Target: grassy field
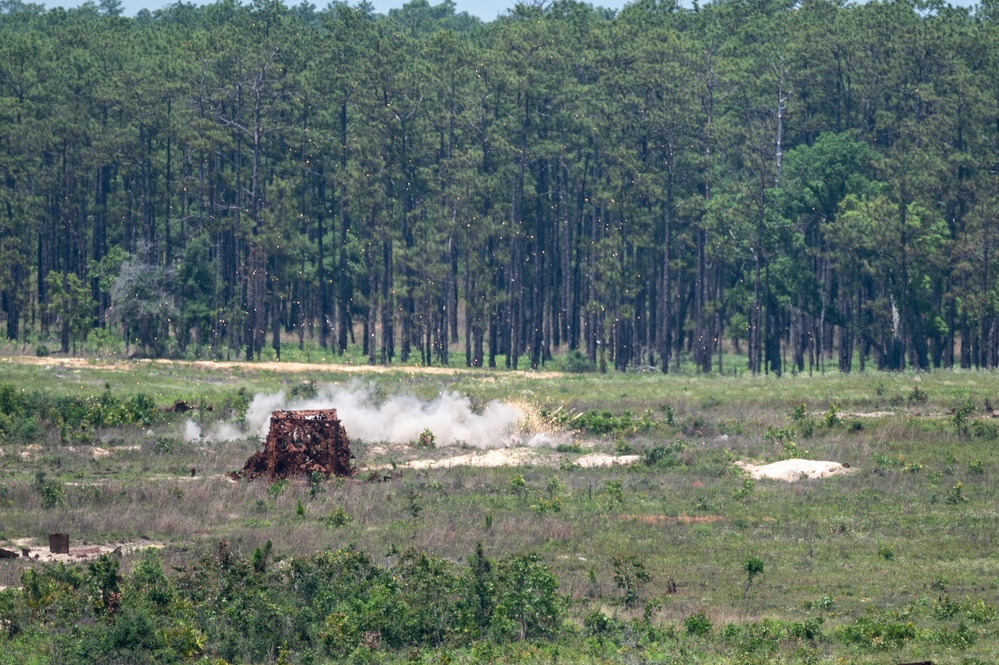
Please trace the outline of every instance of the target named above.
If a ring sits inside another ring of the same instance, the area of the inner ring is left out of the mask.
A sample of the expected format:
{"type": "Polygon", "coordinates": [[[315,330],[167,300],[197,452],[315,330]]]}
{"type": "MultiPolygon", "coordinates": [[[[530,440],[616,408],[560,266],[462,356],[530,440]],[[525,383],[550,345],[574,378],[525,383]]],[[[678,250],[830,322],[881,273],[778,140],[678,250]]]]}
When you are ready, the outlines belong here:
{"type": "MultiPolygon", "coordinates": [[[[999,402],[999,374],[971,372],[753,377],[640,374],[573,374],[404,368],[385,372],[331,364],[301,365],[46,360],[0,360],[0,382],[49,398],[93,398],[108,390],[121,401],[145,393],[162,410],[180,400],[202,407],[189,416],[204,425],[239,416],[250,395],[291,390],[305,381],[362,385],[385,397],[405,391],[427,401],[448,390],[468,397],[477,409],[494,399],[517,404],[556,437],[527,464],[496,468],[409,469],[406,462],[472,452],[354,440],[359,472],[357,479],[275,484],[227,479],[260,444],[253,439],[216,443],[183,438],[186,417],[160,411],[147,424],[107,427],[68,427],[52,421],[8,422],[2,448],[0,544],[60,531],[91,543],[147,538],[162,543],[166,569],[181,568],[214,551],[222,539],[244,558],[270,539],[277,557],[289,560],[327,549],[355,547],[390,569],[408,547],[462,565],[480,542],[487,557],[498,559],[532,551],[555,574],[569,603],[562,632],[546,641],[503,644],[484,658],[481,644],[382,653],[376,658],[437,662],[758,662],[983,663],[999,661],[999,562],[993,537],[996,531],[999,423],[987,410],[999,402]],[[849,463],[850,474],[792,482],[747,479],[734,461],[772,462],[793,457],[849,463]],[[642,456],[631,466],[583,468],[573,462],[591,451],[642,456]],[[372,471],[391,480],[367,483],[372,471]]],[[[0,559],[0,585],[17,587],[28,561],[0,559]]]]}

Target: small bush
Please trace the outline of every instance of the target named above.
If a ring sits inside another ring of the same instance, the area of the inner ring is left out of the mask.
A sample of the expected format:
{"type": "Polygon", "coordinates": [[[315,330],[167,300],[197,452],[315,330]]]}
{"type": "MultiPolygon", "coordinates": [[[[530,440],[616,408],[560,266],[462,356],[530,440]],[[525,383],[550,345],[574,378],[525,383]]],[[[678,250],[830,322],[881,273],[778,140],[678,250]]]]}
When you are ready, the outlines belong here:
{"type": "Polygon", "coordinates": [[[561,358],[561,370],[568,373],[590,373],[596,371],[596,364],[577,349],[569,351],[566,355],[561,358]]]}
{"type": "Polygon", "coordinates": [[[734,493],[733,498],[736,500],[742,500],[752,496],[755,486],[755,481],[747,477],[743,482],[741,488],[734,493]]]}
{"type": "Polygon", "coordinates": [[[918,386],[914,386],[911,392],[906,396],[906,401],[911,404],[925,404],[928,400],[928,394],[918,386]]]}
{"type": "Polygon", "coordinates": [[[831,429],[839,425],[842,421],[839,415],[839,408],[835,405],[831,405],[823,417],[823,420],[826,427],[831,429]]]}
{"type": "Polygon", "coordinates": [[[420,435],[418,439],[415,443],[416,446],[421,448],[434,449],[436,446],[436,439],[434,433],[427,427],[420,435]]]}
{"type": "Polygon", "coordinates": [[[917,636],[917,629],[912,621],[900,621],[890,616],[860,617],[853,622],[840,627],[836,632],[843,642],[874,650],[885,650],[901,648],[904,644],[917,636]]]}
{"type": "Polygon", "coordinates": [[[646,571],[644,564],[636,555],[629,556],[614,556],[613,561],[615,583],[624,595],[623,601],[625,607],[630,608],[637,606],[641,589],[652,580],[652,575],[646,571]]]}
{"type": "Polygon", "coordinates": [[[681,463],[678,456],[686,447],[684,442],[678,440],[665,446],[657,445],[642,452],[642,462],[647,466],[657,468],[668,468],[677,466],[681,463]]]}
{"type": "Polygon", "coordinates": [[[272,482],[267,489],[267,494],[273,498],[277,497],[284,493],[289,485],[288,480],[281,478],[272,482]]]}
{"type": "Polygon", "coordinates": [[[37,471],[34,486],[42,500],[42,507],[47,510],[54,508],[63,502],[65,495],[65,490],[61,484],[56,481],[47,480],[45,471],[37,471]]]}
{"type": "Polygon", "coordinates": [[[996,423],[979,420],[974,420],[971,425],[971,429],[973,437],[989,441],[994,441],[999,439],[999,427],[996,423]]]}
{"type": "Polygon", "coordinates": [[[894,560],[895,556],[895,549],[890,545],[881,545],[878,549],[878,556],[886,561],[890,561],[894,560]]]}
{"type": "Polygon", "coordinates": [[[315,380],[306,380],[293,387],[290,392],[290,397],[293,399],[307,400],[315,398],[318,392],[315,380]]]}
{"type": "Polygon", "coordinates": [[[320,518],[320,522],[329,528],[338,528],[346,526],[352,521],[352,517],[346,513],[343,507],[337,507],[324,517],[320,518]]]}
{"type": "Polygon", "coordinates": [[[687,617],[684,621],[684,627],[688,635],[694,637],[700,637],[709,635],[713,627],[711,622],[704,612],[697,612],[687,617]]]}
{"type": "Polygon", "coordinates": [[[954,409],[951,418],[951,425],[955,433],[958,437],[965,438],[970,435],[970,415],[974,412],[976,407],[973,402],[969,399],[954,409]]]}
{"type": "Polygon", "coordinates": [[[583,622],[584,634],[588,637],[596,637],[600,638],[607,637],[614,635],[622,629],[622,625],[620,621],[612,617],[606,615],[599,611],[595,610],[586,615],[583,622]]]}
{"type": "Polygon", "coordinates": [[[963,484],[959,482],[949,489],[945,498],[945,503],[949,505],[956,505],[968,502],[969,500],[963,493],[963,484]]]}
{"type": "Polygon", "coordinates": [[[615,454],[621,456],[635,454],[636,450],[634,446],[629,442],[623,439],[615,439],[614,450],[615,454]]]}

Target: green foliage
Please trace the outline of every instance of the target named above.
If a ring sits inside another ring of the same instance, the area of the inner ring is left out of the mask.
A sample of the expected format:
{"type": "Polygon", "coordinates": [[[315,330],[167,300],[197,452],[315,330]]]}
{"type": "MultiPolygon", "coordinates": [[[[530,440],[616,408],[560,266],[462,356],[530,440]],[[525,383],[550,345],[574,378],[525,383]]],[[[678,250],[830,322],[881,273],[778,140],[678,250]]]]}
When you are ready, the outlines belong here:
{"type": "Polygon", "coordinates": [[[860,617],[850,623],[838,627],[835,631],[837,637],[848,644],[852,644],[865,649],[876,651],[898,649],[917,637],[917,630],[915,624],[911,621],[899,619],[889,613],[881,616],[868,616],[860,617]]]}
{"type": "Polygon", "coordinates": [[[315,499],[320,494],[326,491],[323,484],[326,479],[323,474],[317,471],[312,471],[309,477],[308,491],[310,499],[315,499]]]}
{"type": "Polygon", "coordinates": [[[625,608],[631,608],[637,606],[642,588],[652,581],[652,575],[646,570],[643,562],[635,555],[619,555],[613,557],[614,579],[615,583],[624,594],[623,601],[625,608]]]}
{"type": "Polygon", "coordinates": [[[564,372],[571,373],[590,373],[596,371],[596,364],[578,350],[575,349],[570,351],[560,358],[559,369],[564,372]]]}
{"type": "Polygon", "coordinates": [[[413,519],[418,518],[423,510],[421,494],[414,489],[411,489],[406,496],[406,510],[413,519]]]}
{"type": "Polygon", "coordinates": [[[623,487],[621,481],[613,481],[609,480],[604,483],[602,490],[602,494],[606,497],[608,508],[612,508],[624,504],[624,498],[623,487]]]}
{"type": "Polygon", "coordinates": [[[270,556],[273,545],[272,540],[267,540],[263,546],[254,548],[251,558],[251,564],[254,571],[258,573],[262,573],[266,571],[267,567],[267,561],[270,556]]]}
{"type": "Polygon", "coordinates": [[[315,380],[308,380],[297,384],[292,388],[289,394],[289,397],[295,400],[309,400],[313,399],[317,396],[318,392],[317,386],[315,380]]]}
{"type": "Polygon", "coordinates": [[[319,521],[329,528],[338,528],[346,526],[352,521],[352,517],[340,506],[330,511],[330,513],[323,517],[319,521]]]}
{"type": "Polygon", "coordinates": [[[267,489],[267,493],[271,498],[276,498],[285,492],[289,485],[288,479],[278,478],[270,483],[267,489]]]}
{"type": "Polygon", "coordinates": [[[747,575],[747,581],[743,593],[743,599],[746,596],[751,585],[756,577],[764,573],[764,563],[761,557],[755,556],[749,556],[743,563],[742,567],[747,575]]]}
{"type": "Polygon", "coordinates": [[[509,486],[509,491],[515,495],[522,496],[526,491],[527,486],[523,475],[517,473],[511,480],[509,486]]]}
{"type": "Polygon", "coordinates": [[[966,400],[952,411],[951,420],[951,425],[956,435],[962,438],[966,438],[970,436],[970,417],[976,408],[974,403],[970,400],[966,400]]]}
{"type": "Polygon", "coordinates": [[[121,590],[119,584],[119,564],[118,560],[102,553],[98,559],[89,563],[88,568],[90,577],[89,584],[92,590],[95,611],[98,616],[113,615],[118,611],[121,600],[121,590]]]}
{"type": "Polygon", "coordinates": [[[958,482],[949,489],[945,497],[945,503],[949,505],[959,505],[967,502],[970,500],[963,494],[963,483],[958,482]]]}
{"type": "Polygon", "coordinates": [[[645,449],[642,453],[642,461],[646,466],[654,468],[669,468],[677,466],[682,463],[679,456],[686,448],[686,445],[683,441],[677,440],[672,443],[665,445],[658,445],[645,449]]]}
{"type": "Polygon", "coordinates": [[[421,448],[434,449],[436,446],[436,439],[434,433],[429,429],[425,429],[420,435],[418,439],[415,443],[416,446],[421,448]]]}
{"type": "Polygon", "coordinates": [[[603,411],[591,410],[573,415],[561,410],[548,416],[556,426],[565,428],[593,435],[613,435],[618,436],[631,435],[652,429],[655,425],[651,417],[651,412],[647,412],[637,417],[627,410],[618,416],[609,411],[603,411]]]}
{"type": "Polygon", "coordinates": [[[496,602],[492,627],[496,634],[510,636],[520,640],[553,636],[560,626],[566,607],[566,600],[558,594],[559,582],[541,562],[536,554],[513,556],[498,563],[496,577],[496,602]]]}
{"type": "Polygon", "coordinates": [[[55,508],[63,503],[65,495],[65,490],[62,484],[57,481],[47,479],[47,474],[43,471],[39,471],[35,473],[34,488],[41,498],[42,507],[47,510],[55,508]]]}
{"type": "Polygon", "coordinates": [[[755,481],[750,478],[744,479],[740,488],[733,494],[733,498],[737,501],[744,500],[752,496],[755,489],[755,481]]]}
{"type": "Polygon", "coordinates": [[[895,550],[893,546],[889,545],[881,545],[878,549],[877,553],[880,558],[886,561],[890,561],[894,560],[895,556],[895,550]]]}
{"type": "Polygon", "coordinates": [[[636,450],[633,444],[623,439],[617,439],[614,443],[614,454],[620,456],[636,454],[636,450]]]}
{"type": "Polygon", "coordinates": [[[684,621],[684,627],[688,635],[692,637],[704,637],[710,635],[713,625],[704,612],[697,612],[687,617],[684,621]]]}

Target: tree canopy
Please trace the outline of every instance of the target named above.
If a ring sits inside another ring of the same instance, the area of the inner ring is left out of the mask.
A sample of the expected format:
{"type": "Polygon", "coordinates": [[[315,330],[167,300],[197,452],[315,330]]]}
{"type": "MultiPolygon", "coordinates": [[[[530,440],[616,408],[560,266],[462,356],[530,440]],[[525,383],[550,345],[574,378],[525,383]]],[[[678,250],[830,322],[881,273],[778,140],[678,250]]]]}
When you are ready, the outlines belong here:
{"type": "Polygon", "coordinates": [[[368,3],[284,6],[279,0],[221,1],[202,7],[180,2],[127,19],[113,0],[66,10],[7,0],[0,4],[0,311],[8,340],[57,336],[68,353],[95,328],[112,331],[147,354],[259,357],[263,349],[309,338],[340,353],[356,343],[371,363],[413,362],[483,366],[540,367],[561,350],[574,350],[619,370],[650,366],[667,372],[688,356],[702,372],[723,371],[726,352],[745,353],[751,372],[805,371],[832,362],[841,369],[998,365],[999,343],[994,236],[999,187],[999,37],[991,3],[970,9],[900,0],[857,5],[828,0],[720,0],[688,9],[660,0],[638,0],[616,13],[571,0],[517,5],[490,24],[456,11],[453,2],[414,1],[382,17],[368,3]]]}

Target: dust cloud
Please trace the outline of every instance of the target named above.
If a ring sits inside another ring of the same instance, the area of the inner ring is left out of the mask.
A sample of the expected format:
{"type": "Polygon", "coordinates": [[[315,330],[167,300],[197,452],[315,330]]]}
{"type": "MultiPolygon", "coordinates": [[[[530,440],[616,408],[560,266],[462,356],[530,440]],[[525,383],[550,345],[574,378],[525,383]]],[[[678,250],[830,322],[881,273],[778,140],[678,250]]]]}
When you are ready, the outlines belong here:
{"type": "Polygon", "coordinates": [[[356,384],[347,386],[329,385],[321,387],[315,397],[308,399],[288,398],[284,392],[255,395],[247,410],[243,428],[230,423],[219,423],[203,429],[190,419],[185,425],[184,434],[187,441],[201,440],[216,442],[266,437],[271,413],[277,410],[312,409],[335,409],[350,438],[364,441],[402,444],[416,441],[424,430],[429,430],[434,434],[436,445],[443,446],[464,443],[481,449],[550,443],[551,439],[543,434],[529,434],[524,431],[525,414],[521,408],[505,402],[491,401],[478,413],[473,409],[470,399],[453,392],[443,392],[434,400],[426,402],[410,394],[399,394],[380,399],[374,389],[356,384]]]}

